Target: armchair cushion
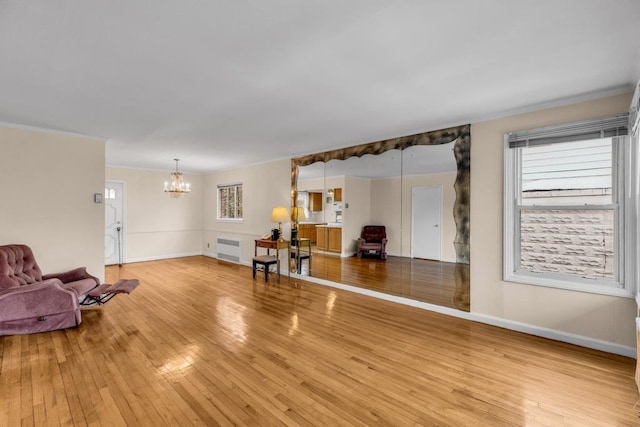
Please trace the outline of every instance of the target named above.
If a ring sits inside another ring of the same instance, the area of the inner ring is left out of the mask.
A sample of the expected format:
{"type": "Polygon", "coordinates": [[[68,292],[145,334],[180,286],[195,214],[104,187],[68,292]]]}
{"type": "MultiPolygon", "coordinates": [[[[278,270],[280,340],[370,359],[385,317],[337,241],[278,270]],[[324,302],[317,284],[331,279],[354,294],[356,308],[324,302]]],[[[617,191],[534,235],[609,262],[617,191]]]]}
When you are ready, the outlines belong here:
{"type": "Polygon", "coordinates": [[[59,273],[47,274],[42,276],[42,279],[45,280],[51,278],[55,278],[59,279],[63,283],[68,283],[85,279],[91,279],[95,282],[95,286],[99,285],[100,283],[99,279],[91,275],[86,271],[86,267],[78,267],[78,268],[65,272],[59,273]]]}
{"type": "Polygon", "coordinates": [[[31,249],[25,245],[7,245],[0,247],[0,291],[9,288],[36,283],[42,280],[42,273],[36,262],[31,249]]]}
{"type": "Polygon", "coordinates": [[[61,281],[63,288],[75,291],[77,296],[85,295],[94,288],[100,285],[100,282],[98,278],[91,275],[86,271],[86,267],[80,267],[66,272],[43,275],[41,279],[45,280],[55,278],[61,281]]]}

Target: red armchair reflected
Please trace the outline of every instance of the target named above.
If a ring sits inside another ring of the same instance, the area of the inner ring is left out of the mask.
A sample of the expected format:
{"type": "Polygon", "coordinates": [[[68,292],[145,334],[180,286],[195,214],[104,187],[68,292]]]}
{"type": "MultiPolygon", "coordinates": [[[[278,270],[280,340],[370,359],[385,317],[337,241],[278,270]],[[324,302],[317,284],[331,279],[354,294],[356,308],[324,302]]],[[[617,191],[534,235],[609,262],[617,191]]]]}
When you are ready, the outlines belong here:
{"type": "Polygon", "coordinates": [[[360,259],[364,255],[380,257],[383,260],[387,259],[386,247],[387,239],[385,226],[371,225],[367,225],[362,228],[361,236],[358,240],[357,247],[357,254],[360,259]]]}

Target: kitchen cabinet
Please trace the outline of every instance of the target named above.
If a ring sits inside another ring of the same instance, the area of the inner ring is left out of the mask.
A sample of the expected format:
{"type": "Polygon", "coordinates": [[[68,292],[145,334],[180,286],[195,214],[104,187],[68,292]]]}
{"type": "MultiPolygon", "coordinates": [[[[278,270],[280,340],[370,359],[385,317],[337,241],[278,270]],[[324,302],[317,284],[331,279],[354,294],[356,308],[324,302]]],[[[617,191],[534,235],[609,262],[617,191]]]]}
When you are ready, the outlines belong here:
{"type": "Polygon", "coordinates": [[[328,248],[328,229],[325,227],[316,227],[317,241],[316,245],[318,250],[327,250],[328,248]]]}
{"type": "Polygon", "coordinates": [[[313,212],[317,212],[322,211],[323,207],[323,196],[321,192],[309,192],[309,210],[313,212]]]}
{"type": "Polygon", "coordinates": [[[317,239],[316,226],[315,224],[299,224],[298,229],[298,234],[300,238],[306,238],[310,239],[311,243],[316,243],[317,239]]]}
{"type": "Polygon", "coordinates": [[[334,202],[341,202],[342,200],[342,188],[334,188],[334,202]]]}
{"type": "Polygon", "coordinates": [[[317,234],[317,249],[326,251],[333,252],[341,253],[341,247],[342,231],[341,227],[316,226],[317,234]]]}
{"type": "Polygon", "coordinates": [[[341,253],[341,245],[342,229],[338,228],[330,227],[328,230],[328,250],[331,252],[336,252],[341,253]]]}

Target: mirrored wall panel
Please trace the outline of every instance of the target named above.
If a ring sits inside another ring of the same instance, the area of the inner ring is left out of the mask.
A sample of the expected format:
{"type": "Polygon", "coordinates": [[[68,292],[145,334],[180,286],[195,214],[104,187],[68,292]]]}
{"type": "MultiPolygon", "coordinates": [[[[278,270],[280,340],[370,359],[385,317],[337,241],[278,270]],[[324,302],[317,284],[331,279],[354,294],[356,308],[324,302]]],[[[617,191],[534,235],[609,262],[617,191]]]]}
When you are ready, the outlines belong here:
{"type": "Polygon", "coordinates": [[[296,253],[292,266],[298,274],[462,310],[469,311],[469,251],[470,125],[458,127],[371,143],[292,159],[292,240],[296,253]]]}

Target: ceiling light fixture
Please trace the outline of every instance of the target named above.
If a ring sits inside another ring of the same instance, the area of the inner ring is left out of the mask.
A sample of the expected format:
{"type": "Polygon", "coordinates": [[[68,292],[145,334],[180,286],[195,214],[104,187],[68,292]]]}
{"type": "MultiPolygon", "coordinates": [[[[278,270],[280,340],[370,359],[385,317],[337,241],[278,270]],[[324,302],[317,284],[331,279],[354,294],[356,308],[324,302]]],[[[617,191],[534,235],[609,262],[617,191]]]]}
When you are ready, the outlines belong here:
{"type": "Polygon", "coordinates": [[[171,173],[171,182],[165,181],[164,186],[164,192],[168,193],[173,198],[178,198],[191,191],[190,184],[184,182],[184,178],[183,173],[179,172],[178,167],[178,163],[180,159],[173,159],[176,163],[176,171],[171,173]]]}

